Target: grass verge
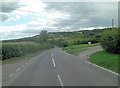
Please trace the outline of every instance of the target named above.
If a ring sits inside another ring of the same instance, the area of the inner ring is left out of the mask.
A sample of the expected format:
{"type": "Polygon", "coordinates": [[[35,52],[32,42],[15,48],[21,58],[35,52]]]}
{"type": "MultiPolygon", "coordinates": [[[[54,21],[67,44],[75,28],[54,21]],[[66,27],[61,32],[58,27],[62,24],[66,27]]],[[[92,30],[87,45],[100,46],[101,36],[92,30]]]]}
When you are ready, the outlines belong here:
{"type": "Polygon", "coordinates": [[[83,49],[77,48],[79,49],[73,49],[67,50],[67,53],[72,54],[76,54],[86,50],[89,50],[87,49],[83,49]]]}
{"type": "Polygon", "coordinates": [[[79,48],[91,47],[96,46],[101,44],[99,43],[96,43],[92,44],[84,44],[76,45],[65,47],[62,48],[62,50],[74,49],[79,48]]]}
{"type": "Polygon", "coordinates": [[[2,64],[6,64],[9,63],[20,60],[26,59],[30,59],[43,52],[47,50],[46,48],[46,50],[42,50],[31,54],[28,54],[24,56],[11,58],[10,59],[2,60],[2,64]]]}
{"type": "Polygon", "coordinates": [[[103,51],[99,51],[97,52],[92,54],[90,57],[89,61],[93,63],[108,69],[118,73],[118,56],[120,56],[120,55],[116,54],[111,54],[106,52],[102,50],[103,51]]]}

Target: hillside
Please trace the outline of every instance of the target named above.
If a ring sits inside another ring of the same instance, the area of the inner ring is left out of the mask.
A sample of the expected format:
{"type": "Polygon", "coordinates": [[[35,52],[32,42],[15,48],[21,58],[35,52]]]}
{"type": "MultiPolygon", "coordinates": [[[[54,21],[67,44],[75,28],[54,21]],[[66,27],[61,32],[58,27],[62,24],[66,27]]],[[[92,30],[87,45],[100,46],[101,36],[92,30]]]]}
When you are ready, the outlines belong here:
{"type": "MultiPolygon", "coordinates": [[[[76,31],[70,32],[50,32],[48,33],[49,37],[49,39],[60,39],[61,38],[69,40],[70,38],[70,40],[73,39],[77,40],[78,39],[82,38],[97,37],[98,38],[100,33],[105,32],[103,31],[111,30],[111,28],[107,28],[105,29],[101,29],[87,30],[76,31]]],[[[38,41],[39,35],[36,35],[36,36],[24,38],[9,40],[4,40],[1,42],[5,43],[18,42],[34,42],[38,43],[38,41]]]]}

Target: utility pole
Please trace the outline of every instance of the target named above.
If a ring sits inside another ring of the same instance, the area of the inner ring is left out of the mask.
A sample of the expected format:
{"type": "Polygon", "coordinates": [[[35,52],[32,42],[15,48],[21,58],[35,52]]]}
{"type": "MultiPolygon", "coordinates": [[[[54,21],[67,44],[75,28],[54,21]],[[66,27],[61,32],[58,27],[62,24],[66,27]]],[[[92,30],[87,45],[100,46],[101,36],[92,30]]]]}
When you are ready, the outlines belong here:
{"type": "Polygon", "coordinates": [[[118,3],[118,29],[120,26],[120,0],[118,3]]]}
{"type": "Polygon", "coordinates": [[[112,19],[112,30],[114,27],[114,19],[112,19]]]}

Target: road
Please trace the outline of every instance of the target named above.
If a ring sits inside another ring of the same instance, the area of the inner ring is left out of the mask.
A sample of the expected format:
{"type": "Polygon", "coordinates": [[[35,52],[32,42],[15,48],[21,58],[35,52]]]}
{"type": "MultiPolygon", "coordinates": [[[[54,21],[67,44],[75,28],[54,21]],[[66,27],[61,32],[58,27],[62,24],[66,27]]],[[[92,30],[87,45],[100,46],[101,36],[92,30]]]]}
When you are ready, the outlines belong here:
{"type": "Polygon", "coordinates": [[[76,55],[77,56],[81,57],[79,58],[86,61],[89,57],[90,55],[98,51],[102,50],[104,49],[100,46],[97,46],[93,47],[86,47],[90,50],[84,51],[76,55]]]}
{"type": "Polygon", "coordinates": [[[3,65],[3,86],[117,86],[118,84],[118,75],[112,73],[108,71],[102,69],[86,62],[86,61],[81,58],[77,56],[70,55],[61,50],[60,48],[56,47],[53,49],[51,49],[42,53],[35,57],[34,58],[19,62],[15,62],[18,64],[13,64],[3,65]]]}

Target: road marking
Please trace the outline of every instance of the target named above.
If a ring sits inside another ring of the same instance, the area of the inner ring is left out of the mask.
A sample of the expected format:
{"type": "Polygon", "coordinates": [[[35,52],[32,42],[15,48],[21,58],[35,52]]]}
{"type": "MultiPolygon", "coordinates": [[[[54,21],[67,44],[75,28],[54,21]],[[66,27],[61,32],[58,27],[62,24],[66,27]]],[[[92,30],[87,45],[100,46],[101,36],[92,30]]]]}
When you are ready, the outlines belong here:
{"type": "Polygon", "coordinates": [[[102,67],[92,63],[87,61],[84,61],[95,66],[107,71],[117,75],[120,75],[117,73],[112,71],[102,67]]]}
{"type": "Polygon", "coordinates": [[[15,74],[11,74],[11,75],[8,76],[11,77],[15,74]]]}
{"type": "Polygon", "coordinates": [[[70,54],[65,51],[64,52],[64,53],[70,56],[74,56],[70,54]]]}
{"type": "Polygon", "coordinates": [[[62,51],[62,48],[59,49],[62,51]]]}
{"type": "Polygon", "coordinates": [[[53,54],[51,54],[51,57],[53,57],[53,54]]]}
{"type": "Polygon", "coordinates": [[[54,59],[52,59],[52,61],[55,68],[56,66],[54,59]]]}
{"type": "Polygon", "coordinates": [[[24,67],[24,65],[21,66],[24,67]]]}
{"type": "Polygon", "coordinates": [[[16,72],[20,70],[20,69],[19,67],[16,71],[16,72]]]}
{"type": "Polygon", "coordinates": [[[26,62],[26,64],[27,64],[27,63],[26,62]]]}
{"type": "Polygon", "coordinates": [[[64,85],[61,79],[60,75],[58,75],[58,78],[62,87],[64,87],[64,85]]]}

